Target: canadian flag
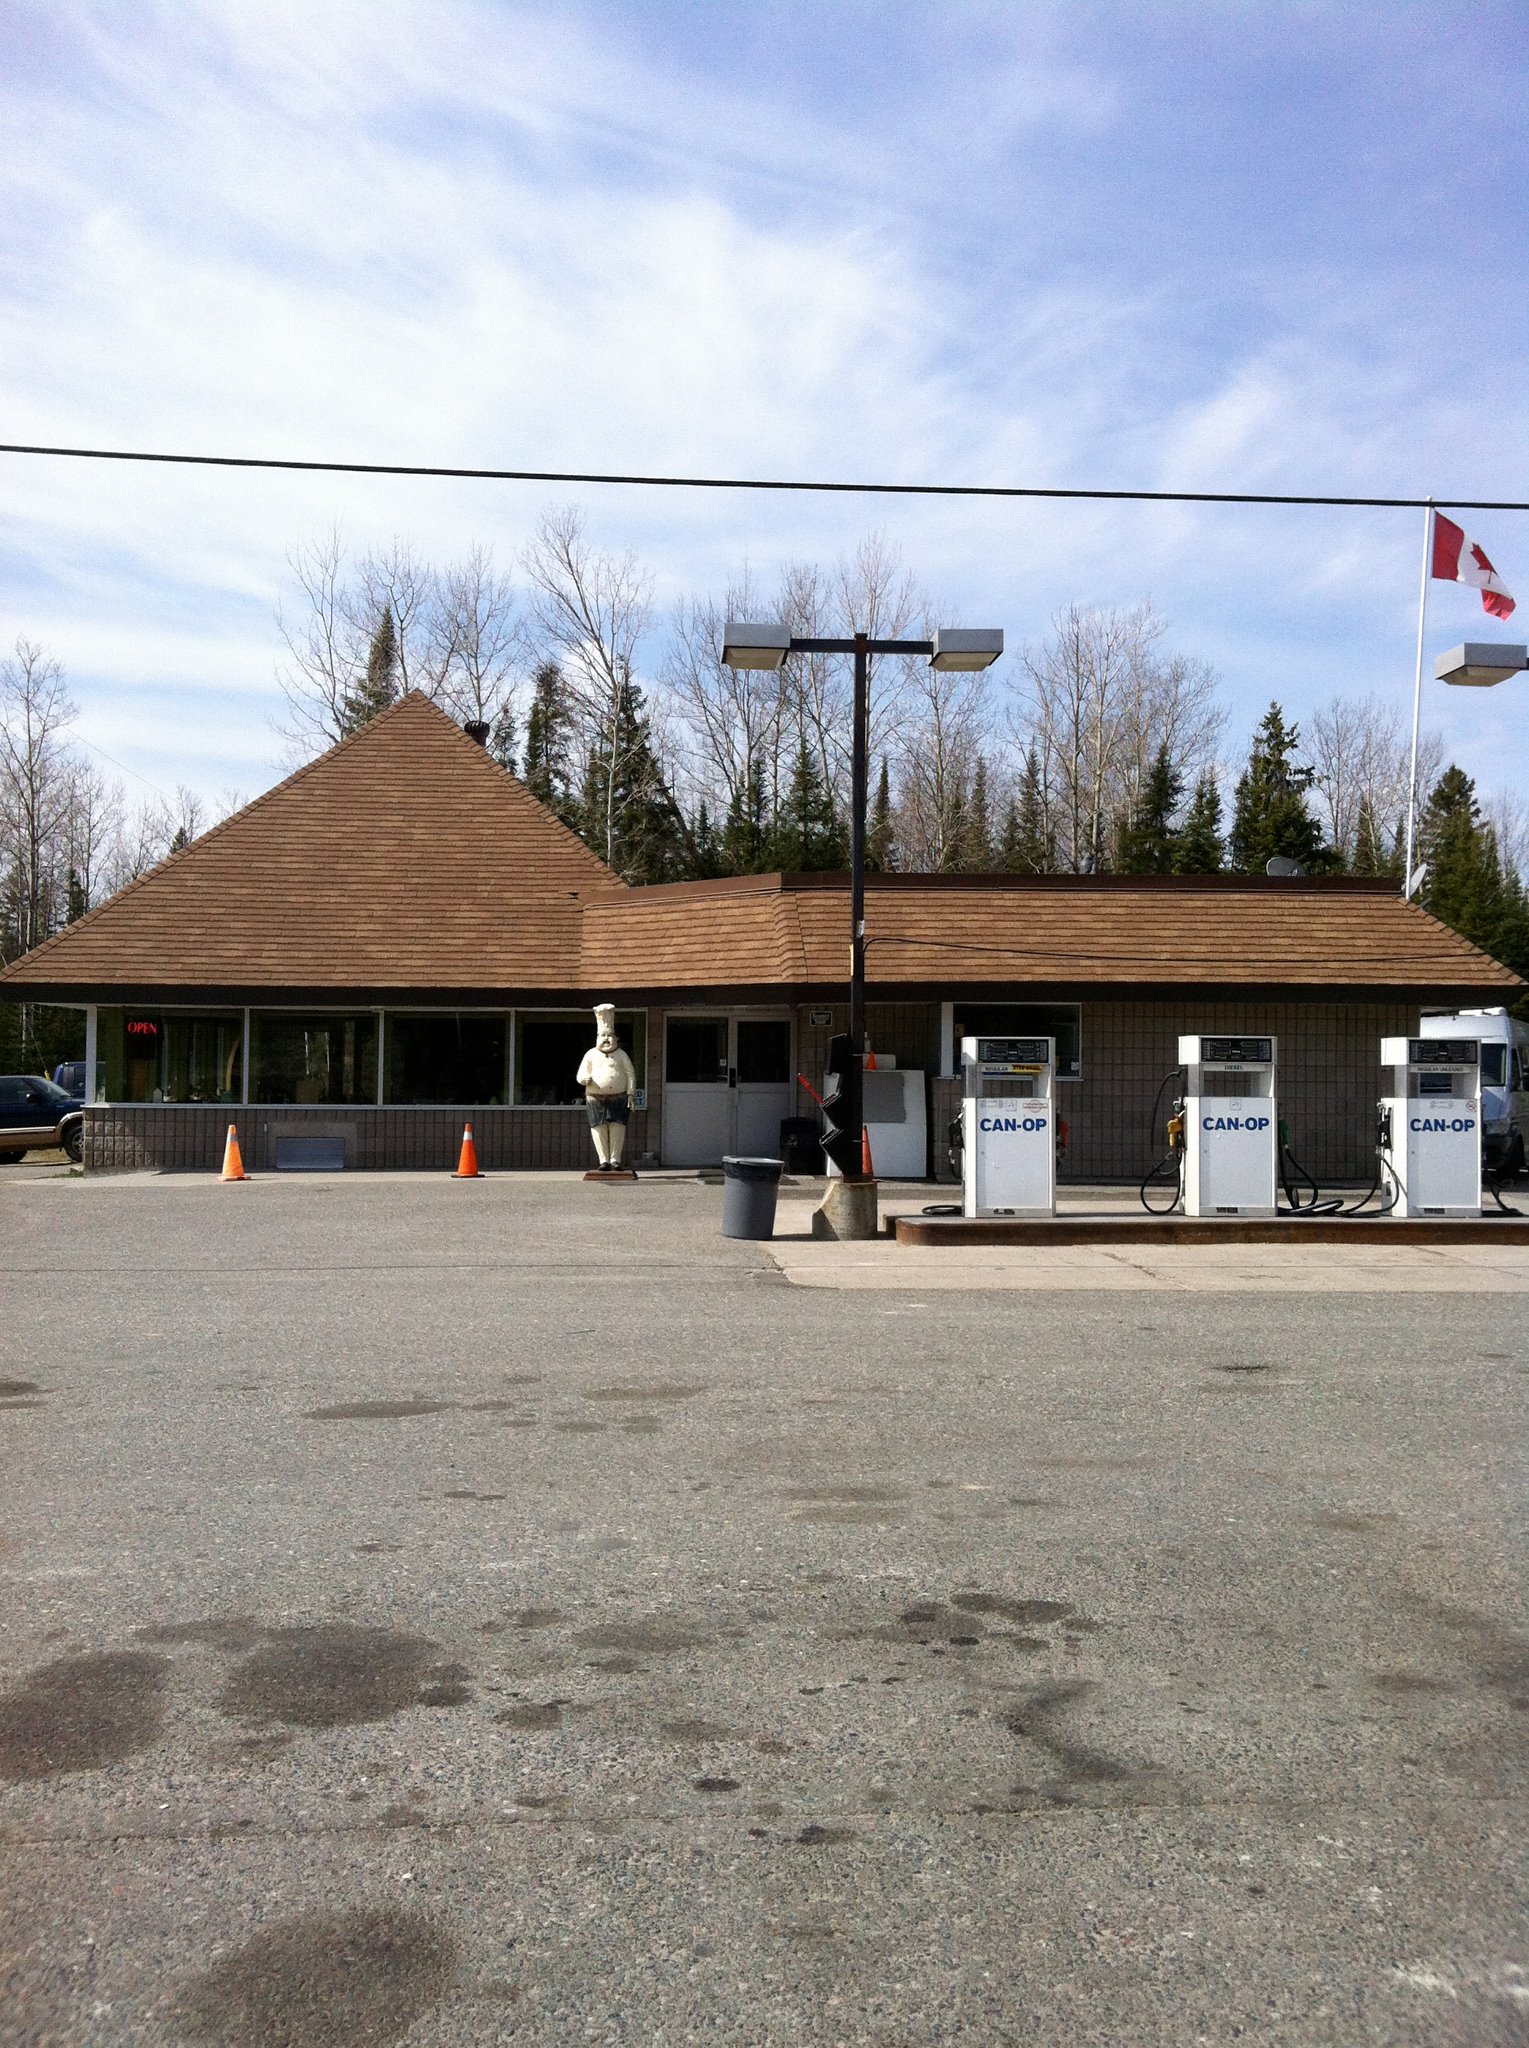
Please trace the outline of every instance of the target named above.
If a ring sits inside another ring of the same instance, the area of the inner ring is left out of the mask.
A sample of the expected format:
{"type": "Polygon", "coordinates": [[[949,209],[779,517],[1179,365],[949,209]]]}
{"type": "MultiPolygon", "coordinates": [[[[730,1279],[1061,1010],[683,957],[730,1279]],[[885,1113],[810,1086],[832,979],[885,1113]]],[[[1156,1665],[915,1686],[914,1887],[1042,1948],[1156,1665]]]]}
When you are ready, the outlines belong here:
{"type": "Polygon", "coordinates": [[[1468,538],[1461,528],[1440,514],[1434,513],[1431,574],[1433,578],[1463,583],[1481,590],[1484,610],[1497,618],[1506,619],[1515,611],[1515,603],[1479,545],[1468,538]]]}

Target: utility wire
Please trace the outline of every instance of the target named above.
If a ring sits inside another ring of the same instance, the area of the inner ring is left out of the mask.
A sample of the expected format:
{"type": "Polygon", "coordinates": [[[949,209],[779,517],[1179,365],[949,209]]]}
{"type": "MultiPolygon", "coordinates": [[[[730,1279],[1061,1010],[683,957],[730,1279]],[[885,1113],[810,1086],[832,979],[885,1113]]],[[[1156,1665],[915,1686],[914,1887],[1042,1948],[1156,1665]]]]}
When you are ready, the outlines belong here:
{"type": "Polygon", "coordinates": [[[1121,501],[1155,503],[1195,503],[1379,509],[1422,509],[1430,504],[1458,511],[1529,511],[1529,501],[1459,500],[1440,497],[1361,496],[959,484],[928,484],[584,472],[244,456],[0,442],[0,454],[90,460],[276,471],[704,490],[741,490],[802,493],[1005,499],[1121,501]]]}

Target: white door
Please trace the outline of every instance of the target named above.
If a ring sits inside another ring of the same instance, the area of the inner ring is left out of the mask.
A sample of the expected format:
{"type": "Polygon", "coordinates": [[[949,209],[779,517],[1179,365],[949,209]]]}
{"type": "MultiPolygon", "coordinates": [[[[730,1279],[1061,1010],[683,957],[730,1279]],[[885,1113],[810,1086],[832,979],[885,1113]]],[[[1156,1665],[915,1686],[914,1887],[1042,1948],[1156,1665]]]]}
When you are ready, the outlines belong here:
{"type": "Polygon", "coordinates": [[[665,1049],[662,1152],[665,1164],[680,1166],[716,1165],[730,1148],[732,1118],[730,1076],[730,1020],[727,1013],[670,1014],[665,1021],[665,1049]]]}
{"type": "Polygon", "coordinates": [[[669,1014],[665,1021],[663,1156],[666,1166],[718,1165],[725,1155],[779,1157],[781,1121],[793,1111],[792,1024],[789,1016],[758,1016],[711,1012],[669,1014]]]}
{"type": "Polygon", "coordinates": [[[793,1113],[792,1024],[789,1017],[734,1016],[733,1025],[734,1120],[732,1149],[737,1156],[779,1158],[781,1121],[793,1113]]]}

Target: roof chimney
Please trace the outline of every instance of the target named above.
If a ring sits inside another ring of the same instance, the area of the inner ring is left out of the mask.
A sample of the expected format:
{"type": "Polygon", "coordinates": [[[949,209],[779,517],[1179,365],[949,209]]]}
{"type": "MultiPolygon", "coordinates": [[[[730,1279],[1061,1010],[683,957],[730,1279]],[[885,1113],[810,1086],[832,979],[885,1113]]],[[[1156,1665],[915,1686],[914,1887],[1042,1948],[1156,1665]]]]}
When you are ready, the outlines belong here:
{"type": "Polygon", "coordinates": [[[481,746],[486,746],[490,728],[487,722],[481,721],[469,721],[464,723],[463,729],[468,737],[481,746]]]}

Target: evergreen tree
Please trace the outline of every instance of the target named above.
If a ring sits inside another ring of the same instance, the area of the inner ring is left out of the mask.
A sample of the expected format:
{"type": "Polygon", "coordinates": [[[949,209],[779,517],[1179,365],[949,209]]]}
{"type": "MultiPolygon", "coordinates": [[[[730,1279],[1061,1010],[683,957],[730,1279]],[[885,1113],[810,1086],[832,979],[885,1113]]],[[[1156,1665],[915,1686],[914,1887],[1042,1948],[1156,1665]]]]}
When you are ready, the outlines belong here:
{"type": "Polygon", "coordinates": [[[1399,874],[1400,854],[1396,845],[1388,845],[1386,836],[1374,814],[1369,798],[1361,798],[1356,824],[1352,872],[1357,876],[1375,877],[1399,874]]]}
{"type": "Polygon", "coordinates": [[[770,836],[769,866],[790,872],[819,872],[841,870],[848,862],[848,848],[844,826],[821,775],[815,755],[803,735],[788,788],[778,810],[770,836]]]}
{"type": "Polygon", "coordinates": [[[398,699],[399,651],[396,623],[391,606],[383,606],[370,641],[364,674],[353,681],[342,703],[339,717],[343,732],[347,735],[358,730],[398,699]]]}
{"type": "Polygon", "coordinates": [[[895,867],[895,850],[888,762],[883,755],[876,793],[871,807],[867,831],[866,864],[867,872],[892,872],[895,867]]]}
{"type": "Polygon", "coordinates": [[[626,675],[618,691],[613,726],[590,753],[580,817],[581,837],[628,883],[654,883],[682,877],[692,854],[687,828],[669,789],[655,751],[640,688],[626,675]]]}
{"type": "Polygon", "coordinates": [[[1172,871],[1179,874],[1206,874],[1219,872],[1224,865],[1225,846],[1221,828],[1222,809],[1219,788],[1213,774],[1207,771],[1197,781],[1190,807],[1182,827],[1175,836],[1172,871]]]}
{"type": "Polygon", "coordinates": [[[706,800],[701,798],[689,830],[689,844],[685,867],[685,879],[715,879],[727,872],[723,862],[719,835],[712,821],[706,800]]]}
{"type": "Polygon", "coordinates": [[[1434,788],[1420,823],[1418,846],[1430,868],[1422,892],[1427,909],[1462,936],[1522,974],[1529,965],[1529,911],[1519,877],[1503,869],[1494,832],[1480,817],[1472,780],[1452,764],[1434,788]]]}
{"type": "Polygon", "coordinates": [[[990,871],[994,864],[993,830],[986,760],[979,756],[973,776],[970,792],[965,801],[959,841],[959,867],[962,872],[983,873],[990,871]]]}
{"type": "Polygon", "coordinates": [[[1312,781],[1312,771],[1297,764],[1298,727],[1286,725],[1279,703],[1272,703],[1255,733],[1248,762],[1237,784],[1233,821],[1229,841],[1230,866],[1235,873],[1264,874],[1268,860],[1278,856],[1296,860],[1310,871],[1333,864],[1324,853],[1320,829],[1308,810],[1305,793],[1312,781]]]}
{"type": "Polygon", "coordinates": [[[1010,800],[996,850],[997,866],[1007,872],[1042,873],[1051,871],[1053,851],[1047,829],[1039,759],[1036,748],[1032,745],[1027,751],[1017,798],[1010,800]]]}
{"type": "Polygon", "coordinates": [[[515,730],[513,714],[509,704],[504,704],[493,723],[488,739],[487,749],[494,760],[508,772],[513,774],[516,768],[515,747],[515,730]]]}
{"type": "Polygon", "coordinates": [[[527,722],[525,762],[522,778],[528,790],[566,824],[577,824],[577,807],[573,796],[569,741],[570,719],[563,693],[563,678],[556,662],[540,663],[533,680],[533,694],[527,722]]]}
{"type": "Polygon", "coordinates": [[[1166,743],[1159,748],[1141,790],[1136,812],[1123,823],[1118,835],[1116,871],[1127,874],[1166,874],[1174,872],[1179,835],[1172,824],[1183,794],[1183,779],[1173,765],[1166,743]]]}
{"type": "Polygon", "coordinates": [[[733,794],[719,839],[719,872],[727,876],[767,871],[771,862],[766,816],[767,807],[762,764],[755,756],[750,760],[745,781],[733,794]]]}
{"type": "Polygon", "coordinates": [[[67,872],[67,898],[66,921],[72,923],[82,916],[89,907],[88,896],[82,878],[72,864],[67,872]]]}

